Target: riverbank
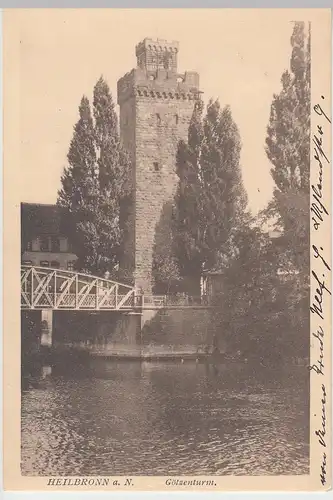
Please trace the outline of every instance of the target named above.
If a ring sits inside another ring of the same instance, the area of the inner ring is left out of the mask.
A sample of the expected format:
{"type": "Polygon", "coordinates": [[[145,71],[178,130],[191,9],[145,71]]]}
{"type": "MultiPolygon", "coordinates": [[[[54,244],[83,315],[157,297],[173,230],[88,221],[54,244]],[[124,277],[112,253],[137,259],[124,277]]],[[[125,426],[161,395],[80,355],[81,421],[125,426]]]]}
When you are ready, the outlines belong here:
{"type": "Polygon", "coordinates": [[[179,347],[169,346],[128,346],[124,345],[106,346],[67,346],[63,345],[49,348],[41,347],[38,351],[24,355],[22,359],[23,365],[33,365],[38,366],[42,364],[65,364],[69,363],[74,364],[86,364],[89,360],[100,359],[119,361],[140,361],[144,362],[153,361],[177,361],[182,363],[187,361],[200,362],[221,362],[225,360],[225,354],[217,352],[206,352],[190,346],[179,347]]]}
{"type": "Polygon", "coordinates": [[[102,360],[132,362],[175,362],[182,363],[186,362],[220,364],[221,363],[231,363],[238,362],[246,364],[265,366],[280,366],[286,364],[290,365],[307,366],[310,360],[300,358],[268,360],[258,357],[254,354],[248,358],[232,353],[216,351],[211,348],[203,347],[198,348],[191,346],[148,345],[136,346],[131,346],[118,344],[102,346],[86,345],[59,345],[51,347],[43,347],[31,353],[22,356],[22,367],[27,367],[28,369],[45,365],[68,365],[86,366],[92,360],[102,360]]]}

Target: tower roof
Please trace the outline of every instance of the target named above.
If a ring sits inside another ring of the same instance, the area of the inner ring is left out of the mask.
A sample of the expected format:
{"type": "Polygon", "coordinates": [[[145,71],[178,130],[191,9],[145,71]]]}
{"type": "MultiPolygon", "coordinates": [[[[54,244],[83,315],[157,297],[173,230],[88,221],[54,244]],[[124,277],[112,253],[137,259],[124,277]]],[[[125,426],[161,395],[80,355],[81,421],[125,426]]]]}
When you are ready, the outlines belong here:
{"type": "Polygon", "coordinates": [[[142,51],[147,50],[167,50],[171,51],[178,52],[179,48],[179,41],[168,41],[164,39],[155,38],[157,39],[147,37],[137,44],[136,49],[136,55],[138,56],[142,51]]]}
{"type": "Polygon", "coordinates": [[[179,49],[179,45],[178,41],[169,41],[162,39],[145,38],[144,40],[139,43],[136,47],[137,66],[149,71],[159,69],[163,69],[171,71],[177,71],[177,54],[179,49]]]}

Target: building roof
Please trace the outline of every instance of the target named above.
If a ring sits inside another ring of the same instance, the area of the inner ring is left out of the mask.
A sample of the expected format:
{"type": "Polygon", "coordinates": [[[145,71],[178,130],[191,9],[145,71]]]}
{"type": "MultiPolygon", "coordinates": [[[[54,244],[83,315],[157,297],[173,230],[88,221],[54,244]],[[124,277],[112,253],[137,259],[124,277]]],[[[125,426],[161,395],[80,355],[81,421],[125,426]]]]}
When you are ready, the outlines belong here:
{"type": "Polygon", "coordinates": [[[202,275],[206,276],[211,275],[223,275],[223,271],[221,270],[203,270],[202,275]]]}
{"type": "Polygon", "coordinates": [[[38,235],[59,235],[63,233],[63,209],[54,204],[21,203],[21,225],[27,233],[38,235]]]}
{"type": "Polygon", "coordinates": [[[283,237],[283,232],[280,230],[272,230],[268,231],[268,233],[269,237],[273,239],[280,238],[282,235],[283,237]]]}

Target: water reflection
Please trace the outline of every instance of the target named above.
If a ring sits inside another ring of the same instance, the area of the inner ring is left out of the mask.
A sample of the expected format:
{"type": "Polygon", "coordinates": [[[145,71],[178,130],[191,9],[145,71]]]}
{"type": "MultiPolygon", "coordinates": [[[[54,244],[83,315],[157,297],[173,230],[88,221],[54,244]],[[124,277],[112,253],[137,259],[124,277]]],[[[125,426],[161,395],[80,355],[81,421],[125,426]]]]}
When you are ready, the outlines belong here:
{"type": "Polygon", "coordinates": [[[170,475],[231,474],[235,475],[286,474],[307,474],[309,465],[309,438],[308,415],[309,400],[308,373],[305,368],[298,367],[280,372],[233,365],[210,366],[193,363],[116,363],[99,361],[88,370],[79,370],[73,366],[70,374],[53,367],[44,371],[39,380],[24,388],[22,395],[22,474],[27,475],[122,475],[170,475]]]}

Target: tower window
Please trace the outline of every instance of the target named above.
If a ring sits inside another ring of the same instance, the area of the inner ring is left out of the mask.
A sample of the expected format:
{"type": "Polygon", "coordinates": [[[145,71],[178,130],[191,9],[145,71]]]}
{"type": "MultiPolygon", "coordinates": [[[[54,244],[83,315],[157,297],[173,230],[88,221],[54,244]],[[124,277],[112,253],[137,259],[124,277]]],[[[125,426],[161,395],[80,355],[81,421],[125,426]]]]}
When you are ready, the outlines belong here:
{"type": "Polygon", "coordinates": [[[177,126],[179,122],[179,117],[177,113],[175,116],[175,122],[177,126]]]}
{"type": "Polygon", "coordinates": [[[156,116],[157,124],[160,125],[161,123],[161,119],[160,114],[157,113],[156,116]]]}
{"type": "Polygon", "coordinates": [[[164,69],[168,70],[169,68],[170,70],[171,62],[171,57],[172,57],[170,52],[166,51],[164,55],[164,69]]]}
{"type": "Polygon", "coordinates": [[[44,237],[40,238],[40,251],[44,252],[48,252],[49,250],[49,238],[47,237],[44,237]]]}
{"type": "Polygon", "coordinates": [[[153,164],[155,172],[156,172],[160,171],[160,167],[158,162],[154,162],[153,164]]]}

